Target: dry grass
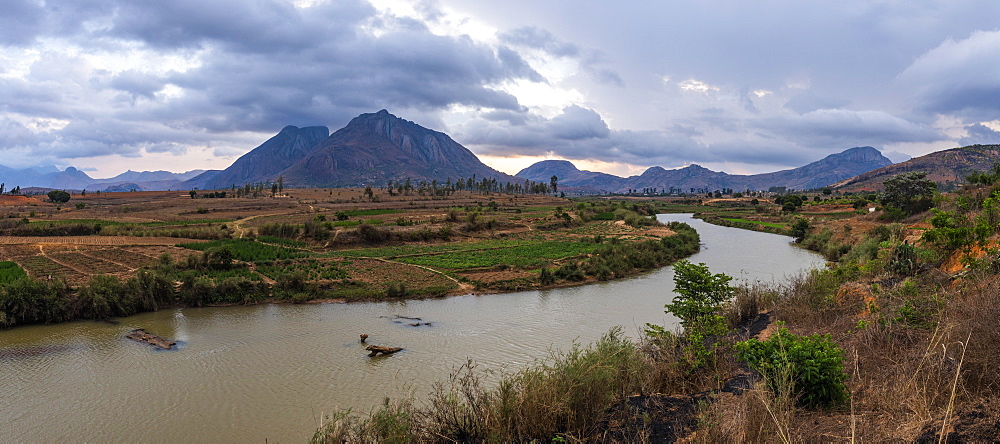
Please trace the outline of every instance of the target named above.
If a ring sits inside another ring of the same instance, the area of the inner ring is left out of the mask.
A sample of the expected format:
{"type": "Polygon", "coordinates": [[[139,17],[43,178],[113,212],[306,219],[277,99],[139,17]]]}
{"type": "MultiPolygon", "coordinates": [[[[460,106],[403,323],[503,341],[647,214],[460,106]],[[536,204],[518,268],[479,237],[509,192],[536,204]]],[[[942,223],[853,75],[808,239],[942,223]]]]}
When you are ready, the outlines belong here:
{"type": "Polygon", "coordinates": [[[1000,311],[995,290],[1000,281],[995,274],[984,272],[968,275],[949,288],[928,277],[914,284],[903,281],[874,290],[835,278],[831,273],[800,276],[781,288],[770,306],[778,318],[787,321],[789,329],[799,334],[828,333],[845,350],[851,405],[840,409],[813,411],[796,408],[786,394],[775,394],[759,383],[751,393],[740,396],[722,396],[702,413],[702,426],[691,439],[697,442],[901,442],[967,439],[973,442],[999,432],[995,422],[1000,382],[995,366],[1000,352],[1000,311]]]}

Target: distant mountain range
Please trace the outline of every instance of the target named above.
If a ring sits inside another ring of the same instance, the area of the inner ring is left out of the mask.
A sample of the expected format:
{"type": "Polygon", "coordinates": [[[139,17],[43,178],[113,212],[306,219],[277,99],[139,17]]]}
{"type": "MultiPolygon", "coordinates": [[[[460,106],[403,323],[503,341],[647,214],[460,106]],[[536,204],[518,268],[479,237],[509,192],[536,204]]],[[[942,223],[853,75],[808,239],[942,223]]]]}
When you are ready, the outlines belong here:
{"type": "Polygon", "coordinates": [[[783,187],[800,190],[826,187],[836,182],[874,169],[892,165],[891,161],[874,148],[868,146],[851,148],[798,168],[755,175],[733,175],[723,172],[716,172],[695,164],[683,168],[670,170],[656,166],[648,169],[640,175],[625,178],[604,173],[578,170],[571,162],[559,160],[548,160],[539,162],[519,172],[516,176],[537,181],[548,180],[555,174],[561,187],[571,187],[583,192],[621,192],[654,188],[659,192],[675,189],[681,192],[718,190],[728,188],[735,190],[766,190],[772,187],[783,187]]]}
{"type": "Polygon", "coordinates": [[[376,113],[362,114],[332,134],[323,126],[301,128],[289,126],[238,159],[225,170],[195,170],[184,173],[128,171],[112,178],[95,180],[73,166],[61,171],[54,167],[17,169],[0,166],[0,179],[9,191],[14,186],[96,191],[224,189],[249,183],[283,181],[287,187],[338,187],[383,186],[390,180],[428,181],[476,177],[520,182],[530,180],[548,183],[553,175],[557,177],[560,188],[585,193],[621,192],[654,188],[659,192],[711,191],[729,188],[735,190],[765,190],[774,187],[802,190],[833,186],[849,189],[876,189],[886,177],[906,171],[926,171],[931,179],[940,182],[960,182],[970,171],[987,169],[1000,159],[1000,145],[977,145],[938,152],[895,165],[873,147],[854,147],[798,168],[755,175],[736,175],[714,171],[695,164],[679,169],[651,167],[640,175],[628,177],[580,170],[569,161],[551,160],[539,162],[511,176],[484,165],[472,152],[443,133],[425,128],[382,110],[376,113]]]}
{"type": "Polygon", "coordinates": [[[0,182],[5,183],[5,191],[18,186],[24,189],[31,187],[46,189],[53,189],[105,191],[154,190],[181,189],[181,183],[205,172],[205,170],[194,170],[183,173],[174,173],[166,171],[150,171],[136,172],[130,170],[111,178],[101,179],[92,178],[84,172],[73,167],[69,167],[61,171],[53,166],[46,166],[17,169],[0,165],[0,182]]]}
{"type": "Polygon", "coordinates": [[[885,179],[899,174],[909,172],[927,172],[927,178],[940,184],[947,189],[957,184],[965,182],[965,177],[975,171],[987,171],[995,164],[1000,162],[1000,145],[972,145],[935,152],[906,161],[870,171],[839,181],[831,186],[846,191],[880,190],[885,179]]]}

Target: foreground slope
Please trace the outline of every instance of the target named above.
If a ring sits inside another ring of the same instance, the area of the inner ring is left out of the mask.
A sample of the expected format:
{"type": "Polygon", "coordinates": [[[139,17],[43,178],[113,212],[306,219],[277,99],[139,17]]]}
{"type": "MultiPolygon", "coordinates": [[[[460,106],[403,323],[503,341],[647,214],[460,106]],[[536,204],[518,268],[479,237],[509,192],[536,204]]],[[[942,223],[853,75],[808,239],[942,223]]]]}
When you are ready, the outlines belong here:
{"type": "Polygon", "coordinates": [[[885,179],[905,172],[927,172],[927,178],[936,182],[945,188],[950,188],[955,184],[964,182],[964,178],[972,172],[989,170],[994,164],[1000,162],[1000,145],[972,145],[963,147],[940,151],[911,159],[907,161],[877,169],[837,182],[832,186],[847,191],[876,190],[881,188],[885,179]]]}

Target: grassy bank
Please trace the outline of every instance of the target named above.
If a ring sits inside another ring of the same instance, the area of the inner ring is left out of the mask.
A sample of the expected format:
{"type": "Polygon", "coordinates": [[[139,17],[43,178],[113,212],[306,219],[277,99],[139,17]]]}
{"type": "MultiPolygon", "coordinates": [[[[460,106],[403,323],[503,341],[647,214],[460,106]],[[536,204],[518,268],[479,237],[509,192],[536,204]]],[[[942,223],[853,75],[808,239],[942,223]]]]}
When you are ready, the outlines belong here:
{"type": "Polygon", "coordinates": [[[811,221],[802,242],[838,261],[829,269],[813,271],[777,284],[757,284],[725,291],[725,280],[707,281],[720,285],[688,286],[692,294],[706,294],[714,286],[730,297],[724,304],[698,303],[670,308],[691,315],[685,332],[670,332],[650,326],[648,337],[639,344],[624,340],[616,330],[590,346],[577,348],[503,377],[497,385],[483,386],[470,364],[427,399],[389,402],[368,414],[339,413],[317,431],[313,442],[369,441],[388,442],[665,442],[681,437],[690,442],[992,442],[1000,432],[1000,378],[995,371],[1000,353],[1000,331],[995,322],[1000,313],[996,290],[1000,282],[1000,258],[996,203],[1000,196],[1000,187],[976,186],[937,199],[936,212],[915,215],[896,223],[879,221],[879,214],[811,221]]]}

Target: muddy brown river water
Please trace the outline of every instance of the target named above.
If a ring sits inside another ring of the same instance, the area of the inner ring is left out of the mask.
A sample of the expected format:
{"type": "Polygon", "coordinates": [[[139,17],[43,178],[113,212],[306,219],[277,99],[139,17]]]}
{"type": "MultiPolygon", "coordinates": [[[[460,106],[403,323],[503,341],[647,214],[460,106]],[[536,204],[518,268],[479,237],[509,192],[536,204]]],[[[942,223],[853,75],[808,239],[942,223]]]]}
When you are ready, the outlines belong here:
{"type": "MultiPolygon", "coordinates": [[[[339,407],[366,412],[387,396],[426,395],[434,383],[446,381],[450,372],[472,358],[482,369],[515,369],[558,350],[593,341],[616,325],[628,335],[636,338],[646,322],[675,326],[675,320],[662,311],[671,294],[673,270],[669,267],[637,277],[608,283],[540,291],[380,303],[281,305],[166,310],[119,319],[117,324],[86,322],[21,327],[0,332],[0,442],[15,442],[303,442],[310,437],[324,415],[339,407]],[[177,350],[158,351],[123,337],[136,327],[179,342],[177,350]],[[394,355],[369,358],[357,336],[369,333],[368,344],[406,347],[394,355]]],[[[791,245],[788,237],[715,226],[680,214],[660,215],[660,221],[679,220],[691,224],[701,235],[703,248],[689,260],[707,263],[713,272],[724,272],[740,280],[778,280],[806,269],[825,266],[822,257],[791,245]]]]}

